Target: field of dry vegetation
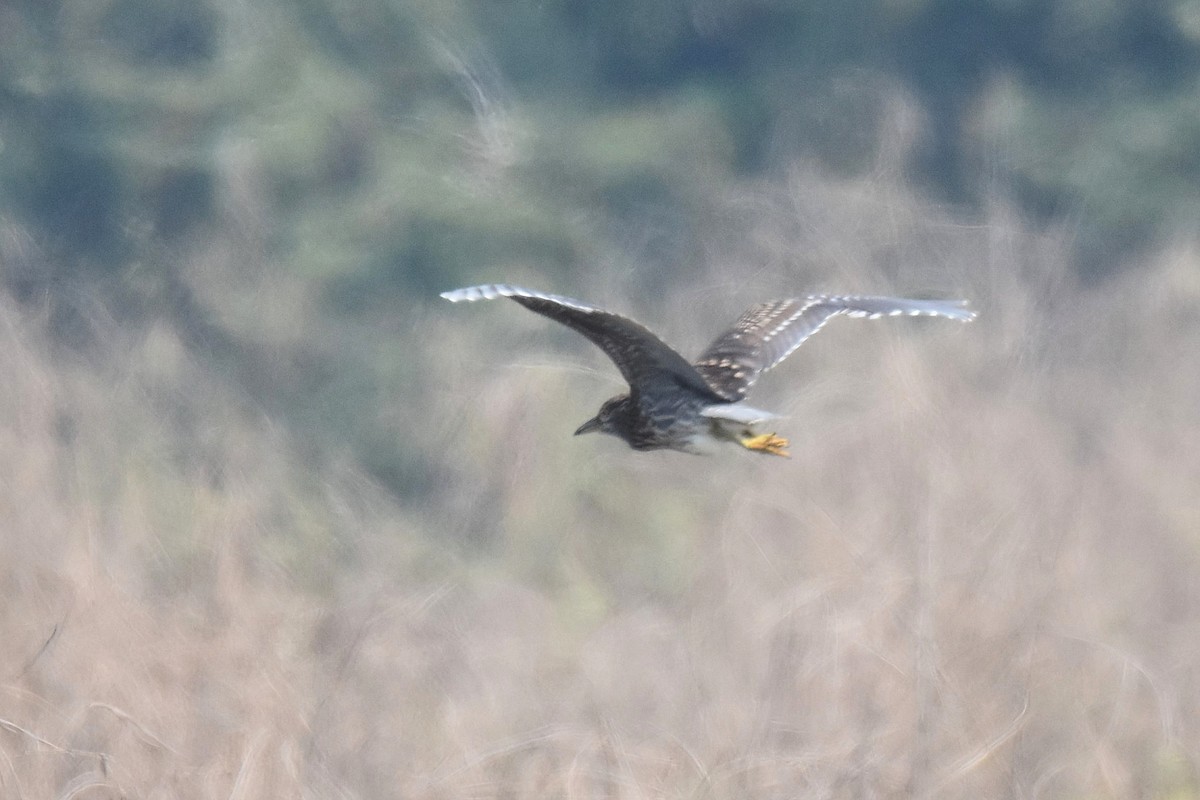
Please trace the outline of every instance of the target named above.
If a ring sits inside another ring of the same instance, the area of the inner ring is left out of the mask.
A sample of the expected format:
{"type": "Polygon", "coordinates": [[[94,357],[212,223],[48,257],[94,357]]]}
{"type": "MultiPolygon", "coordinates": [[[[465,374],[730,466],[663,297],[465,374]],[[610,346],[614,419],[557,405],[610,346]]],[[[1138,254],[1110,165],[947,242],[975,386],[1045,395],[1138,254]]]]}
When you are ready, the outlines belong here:
{"type": "Polygon", "coordinates": [[[778,429],[794,443],[790,462],[732,450],[716,458],[634,453],[612,438],[569,436],[617,386],[615,370],[585,343],[506,302],[464,308],[418,297],[393,335],[410,351],[413,394],[379,400],[380,430],[437,476],[421,502],[398,501],[335,452],[320,450],[193,355],[166,323],[130,333],[114,325],[86,355],[52,346],[39,308],[0,297],[0,747],[0,796],[7,798],[972,798],[1200,798],[1200,243],[1164,242],[1121,278],[1080,286],[1066,263],[1070,231],[1033,232],[1000,203],[981,220],[964,220],[924,201],[886,173],[848,182],[799,166],[787,182],[725,199],[689,283],[643,299],[625,288],[630,272],[603,263],[583,286],[540,286],[627,310],[691,354],[753,301],[813,290],[929,293],[970,297],[981,316],[969,327],[931,320],[836,321],[761,384],[755,403],[787,414],[778,429]]]}

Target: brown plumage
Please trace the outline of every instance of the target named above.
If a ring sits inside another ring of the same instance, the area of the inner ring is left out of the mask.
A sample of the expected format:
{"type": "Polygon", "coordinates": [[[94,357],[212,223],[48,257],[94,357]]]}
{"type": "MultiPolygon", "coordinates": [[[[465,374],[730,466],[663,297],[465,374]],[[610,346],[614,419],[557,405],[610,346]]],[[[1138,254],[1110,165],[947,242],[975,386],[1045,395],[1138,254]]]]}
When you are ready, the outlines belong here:
{"type": "Polygon", "coordinates": [[[767,302],[750,308],[692,364],[643,326],[626,317],[576,300],[503,284],[470,287],[442,293],[442,298],[456,302],[508,297],[523,306],[578,331],[603,350],[617,366],[631,390],[604,403],[598,415],[580,427],[576,434],[597,431],[616,435],[638,450],[669,448],[691,453],[710,453],[718,441],[731,441],[756,451],[786,456],[787,441],[772,434],[758,434],[753,427],[773,416],[741,403],[747,392],[762,374],[778,364],[836,315],[873,319],[888,316],[937,316],[967,322],[976,316],[963,301],[920,300],[867,296],[818,295],[767,302]]]}

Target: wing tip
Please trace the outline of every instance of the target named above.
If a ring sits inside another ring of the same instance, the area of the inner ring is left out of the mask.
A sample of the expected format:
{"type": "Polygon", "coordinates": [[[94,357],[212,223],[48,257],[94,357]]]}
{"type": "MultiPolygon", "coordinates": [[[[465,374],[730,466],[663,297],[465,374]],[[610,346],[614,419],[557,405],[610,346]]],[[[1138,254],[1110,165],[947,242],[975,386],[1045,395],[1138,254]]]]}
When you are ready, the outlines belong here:
{"type": "Polygon", "coordinates": [[[977,318],[978,313],[970,307],[970,301],[965,299],[955,299],[951,300],[924,300],[916,301],[921,307],[892,311],[889,315],[935,316],[962,322],[970,322],[977,318]]]}
{"type": "Polygon", "coordinates": [[[515,288],[504,284],[484,284],[450,290],[440,293],[440,297],[454,303],[463,302],[471,302],[488,299],[494,299],[498,297],[519,293],[515,288]]]}
{"type": "Polygon", "coordinates": [[[963,322],[970,322],[974,320],[978,317],[978,312],[970,307],[970,301],[965,299],[950,301],[948,317],[955,320],[963,322]]]}
{"type": "Polygon", "coordinates": [[[441,292],[439,296],[453,303],[495,299],[503,297],[511,298],[519,302],[523,299],[548,302],[573,309],[580,312],[591,314],[602,310],[596,307],[572,298],[533,290],[510,284],[498,283],[472,286],[441,292]]]}

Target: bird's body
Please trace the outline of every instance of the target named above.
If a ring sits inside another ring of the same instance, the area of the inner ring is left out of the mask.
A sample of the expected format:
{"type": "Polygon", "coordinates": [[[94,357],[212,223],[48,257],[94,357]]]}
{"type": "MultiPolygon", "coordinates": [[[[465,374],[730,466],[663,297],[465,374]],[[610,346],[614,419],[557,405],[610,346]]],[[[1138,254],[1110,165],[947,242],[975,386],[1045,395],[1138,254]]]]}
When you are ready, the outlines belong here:
{"type": "MultiPolygon", "coordinates": [[[[681,392],[674,402],[667,404],[638,392],[616,396],[606,403],[599,414],[575,433],[620,431],[619,435],[635,450],[673,449],[689,453],[706,455],[715,453],[722,441],[743,442],[756,436],[753,425],[772,419],[773,415],[745,405],[686,392],[681,392]]],[[[779,439],[781,448],[787,444],[779,439]]]]}
{"type": "Polygon", "coordinates": [[[887,316],[938,316],[967,322],[975,317],[963,301],[917,300],[887,297],[818,295],[767,302],[749,309],[692,364],[644,327],[625,317],[573,299],[497,283],[443,292],[444,299],[457,302],[509,297],[527,308],[578,331],[602,349],[618,367],[631,390],[604,403],[596,417],[583,424],[575,434],[597,431],[617,436],[637,450],[670,449],[699,454],[713,453],[723,440],[760,452],[786,456],[787,440],[754,428],[774,416],[746,405],[742,399],[760,375],[779,363],[834,316],[845,315],[872,319],[887,316]]]}

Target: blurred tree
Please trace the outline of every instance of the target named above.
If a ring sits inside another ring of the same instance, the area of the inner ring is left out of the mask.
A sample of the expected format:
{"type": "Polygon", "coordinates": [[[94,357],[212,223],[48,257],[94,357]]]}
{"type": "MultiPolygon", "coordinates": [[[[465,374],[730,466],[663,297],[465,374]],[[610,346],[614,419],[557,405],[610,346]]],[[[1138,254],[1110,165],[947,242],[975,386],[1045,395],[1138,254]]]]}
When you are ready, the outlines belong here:
{"type": "Polygon", "coordinates": [[[778,175],[798,159],[815,159],[841,174],[871,174],[895,94],[914,97],[927,120],[906,165],[913,177],[955,203],[980,204],[997,193],[1017,196],[1035,219],[1075,225],[1082,270],[1101,276],[1142,241],[1200,220],[1200,11],[1188,0],[984,0],[853,0],[839,3],[790,0],[615,0],[602,6],[578,0],[416,3],[391,0],[53,0],[14,0],[0,7],[0,216],[49,257],[7,260],[0,275],[17,297],[48,299],[64,336],[86,343],[96,301],[121,324],[169,317],[197,353],[307,425],[353,447],[398,494],[422,491],[432,471],[419,451],[387,464],[371,411],[379,396],[403,392],[421,366],[391,367],[398,354],[362,335],[419,308],[436,289],[532,269],[565,290],[594,263],[639,265],[625,277],[657,289],[702,260],[716,189],[778,175]]]}
{"type": "Polygon", "coordinates": [[[1070,218],[1078,225],[1079,264],[1084,272],[1104,273],[1136,247],[1183,224],[1192,226],[1200,208],[1200,160],[1183,154],[1200,153],[1200,128],[1195,97],[1200,75],[1200,10],[1189,2],[994,2],[971,5],[938,0],[917,5],[900,23],[890,38],[894,61],[929,110],[932,135],[922,144],[917,163],[953,199],[976,204],[1007,184],[1034,216],[1044,222],[1070,218]]]}

